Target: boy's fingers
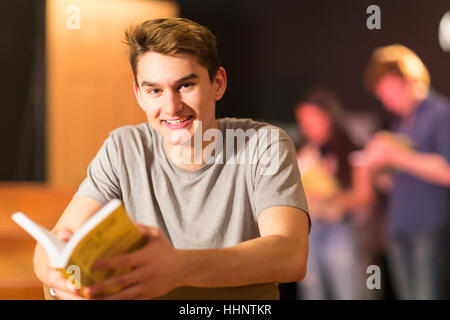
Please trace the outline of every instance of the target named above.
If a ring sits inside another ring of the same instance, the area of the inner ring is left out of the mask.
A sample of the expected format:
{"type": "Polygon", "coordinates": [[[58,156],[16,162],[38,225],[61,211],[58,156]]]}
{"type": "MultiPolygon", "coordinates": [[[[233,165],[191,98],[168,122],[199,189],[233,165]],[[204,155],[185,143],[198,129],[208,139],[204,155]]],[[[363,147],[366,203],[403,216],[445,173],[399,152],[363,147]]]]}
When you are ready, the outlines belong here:
{"type": "Polygon", "coordinates": [[[66,228],[64,228],[57,230],[55,233],[58,238],[64,241],[68,241],[73,235],[73,233],[70,229],[66,228]]]}
{"type": "Polygon", "coordinates": [[[156,227],[141,225],[142,224],[137,224],[138,229],[146,236],[149,237],[158,237],[162,235],[162,233],[160,229],[156,227]]]}
{"type": "Polygon", "coordinates": [[[51,269],[49,272],[49,285],[54,291],[56,295],[59,299],[70,300],[83,300],[84,298],[78,294],[78,290],[69,285],[68,280],[64,278],[62,274],[58,270],[51,269]]]}
{"type": "Polygon", "coordinates": [[[67,292],[71,292],[75,293],[76,291],[77,290],[68,285],[68,281],[67,280],[61,273],[62,272],[52,269],[51,268],[48,274],[49,286],[55,289],[63,290],[67,292]]]}
{"type": "Polygon", "coordinates": [[[73,293],[58,289],[54,289],[56,295],[59,299],[68,300],[86,300],[85,298],[77,294],[73,293]]]}

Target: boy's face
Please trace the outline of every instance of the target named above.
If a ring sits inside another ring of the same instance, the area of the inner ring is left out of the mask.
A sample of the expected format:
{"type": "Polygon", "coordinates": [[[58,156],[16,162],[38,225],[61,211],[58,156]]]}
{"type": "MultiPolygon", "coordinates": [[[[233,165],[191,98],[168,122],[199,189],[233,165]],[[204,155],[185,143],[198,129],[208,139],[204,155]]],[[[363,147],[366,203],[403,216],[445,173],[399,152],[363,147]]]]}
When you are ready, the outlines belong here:
{"type": "Polygon", "coordinates": [[[215,102],[223,96],[226,86],[226,77],[224,69],[220,68],[212,83],[209,77],[208,71],[205,67],[199,64],[194,56],[187,54],[166,55],[150,52],[140,57],[137,67],[137,79],[138,83],[134,85],[135,93],[139,104],[146,113],[150,124],[163,138],[167,142],[171,144],[183,143],[194,136],[194,124],[196,129],[199,120],[202,124],[202,132],[216,126],[215,113],[215,102]]]}
{"type": "Polygon", "coordinates": [[[413,102],[411,84],[407,81],[396,75],[387,74],[380,79],[375,87],[375,94],[378,99],[384,106],[388,110],[400,116],[403,116],[407,114],[413,102]]]}

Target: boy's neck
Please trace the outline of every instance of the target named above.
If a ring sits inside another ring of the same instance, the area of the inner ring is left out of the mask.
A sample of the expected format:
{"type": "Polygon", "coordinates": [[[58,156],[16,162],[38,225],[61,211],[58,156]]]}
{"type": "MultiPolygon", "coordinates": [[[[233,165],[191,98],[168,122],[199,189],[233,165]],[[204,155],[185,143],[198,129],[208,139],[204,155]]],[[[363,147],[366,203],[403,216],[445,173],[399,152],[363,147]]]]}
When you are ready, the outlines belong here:
{"type": "Polygon", "coordinates": [[[178,145],[174,145],[163,140],[165,151],[170,160],[174,163],[180,168],[186,171],[194,171],[204,166],[209,159],[210,158],[204,159],[204,151],[210,144],[216,141],[203,141],[203,134],[206,130],[211,129],[218,129],[218,123],[217,119],[213,119],[212,124],[205,128],[202,127],[201,132],[196,132],[192,138],[190,144],[186,143],[178,145]],[[200,141],[196,141],[195,136],[199,134],[201,138],[200,141]],[[201,140],[201,150],[198,146],[201,140]]]}

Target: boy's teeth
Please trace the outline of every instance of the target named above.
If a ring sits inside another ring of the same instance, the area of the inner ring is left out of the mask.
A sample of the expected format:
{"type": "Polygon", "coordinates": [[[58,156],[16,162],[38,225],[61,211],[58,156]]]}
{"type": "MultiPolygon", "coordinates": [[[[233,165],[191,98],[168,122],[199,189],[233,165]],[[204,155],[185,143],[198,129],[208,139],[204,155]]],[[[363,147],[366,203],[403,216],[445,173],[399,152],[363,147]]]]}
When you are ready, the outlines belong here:
{"type": "Polygon", "coordinates": [[[190,117],[186,117],[181,119],[173,121],[166,120],[166,122],[170,123],[171,124],[178,124],[188,119],[190,117]]]}

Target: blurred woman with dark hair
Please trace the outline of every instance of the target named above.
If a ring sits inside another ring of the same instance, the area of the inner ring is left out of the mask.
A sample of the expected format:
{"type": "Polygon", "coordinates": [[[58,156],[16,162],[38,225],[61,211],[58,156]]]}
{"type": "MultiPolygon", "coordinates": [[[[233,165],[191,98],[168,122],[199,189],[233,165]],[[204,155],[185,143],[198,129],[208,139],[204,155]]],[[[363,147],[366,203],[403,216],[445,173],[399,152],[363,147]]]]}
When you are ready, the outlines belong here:
{"type": "Polygon", "coordinates": [[[311,230],[309,242],[310,247],[307,274],[304,280],[299,283],[300,296],[305,299],[362,299],[362,279],[357,257],[357,249],[351,216],[358,208],[367,208],[372,201],[372,191],[369,181],[369,174],[364,167],[351,167],[348,160],[349,154],[356,149],[343,127],[343,120],[340,103],[337,97],[326,88],[315,88],[305,100],[298,104],[295,110],[295,116],[303,137],[304,141],[297,154],[298,161],[313,223],[311,230]]]}

